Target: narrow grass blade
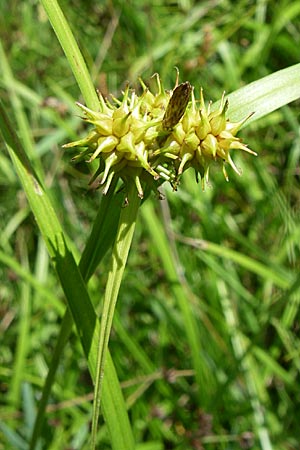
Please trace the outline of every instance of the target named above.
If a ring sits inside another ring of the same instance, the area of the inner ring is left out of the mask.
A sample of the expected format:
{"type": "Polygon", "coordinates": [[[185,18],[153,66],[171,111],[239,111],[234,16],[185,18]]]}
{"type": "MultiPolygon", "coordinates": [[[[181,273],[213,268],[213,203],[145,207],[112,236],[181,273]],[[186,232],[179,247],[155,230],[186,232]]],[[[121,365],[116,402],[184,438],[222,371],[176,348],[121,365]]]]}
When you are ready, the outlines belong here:
{"type": "MultiPolygon", "coordinates": [[[[19,327],[18,338],[15,351],[13,373],[10,391],[10,402],[17,410],[20,406],[21,388],[23,379],[22,378],[26,362],[26,359],[28,348],[30,329],[32,301],[31,288],[29,284],[25,282],[21,282],[20,299],[20,312],[18,316],[19,327]]],[[[23,266],[28,269],[28,258],[27,249],[25,243],[25,237],[23,234],[20,245],[20,253],[23,266]]]]}
{"type": "Polygon", "coordinates": [[[290,284],[293,280],[293,277],[289,272],[283,273],[279,269],[268,267],[262,263],[246,255],[220,245],[207,241],[184,238],[183,240],[185,243],[189,243],[193,246],[200,249],[222,257],[228,258],[238,264],[263,278],[271,280],[274,284],[283,289],[289,288],[290,284]]]}
{"type": "Polygon", "coordinates": [[[99,106],[98,98],[86,65],[69,25],[57,1],[55,0],[40,0],[46,12],[58,39],[64,51],[85,101],[88,106],[93,109],[98,110],[99,106]]]}
{"type": "MultiPolygon", "coordinates": [[[[228,116],[232,120],[238,120],[251,114],[254,113],[246,122],[244,126],[263,117],[268,114],[293,101],[300,98],[300,63],[276,72],[263,78],[253,82],[235,91],[227,96],[229,101],[228,116]]],[[[216,102],[213,106],[217,107],[219,102],[216,102]]]]}

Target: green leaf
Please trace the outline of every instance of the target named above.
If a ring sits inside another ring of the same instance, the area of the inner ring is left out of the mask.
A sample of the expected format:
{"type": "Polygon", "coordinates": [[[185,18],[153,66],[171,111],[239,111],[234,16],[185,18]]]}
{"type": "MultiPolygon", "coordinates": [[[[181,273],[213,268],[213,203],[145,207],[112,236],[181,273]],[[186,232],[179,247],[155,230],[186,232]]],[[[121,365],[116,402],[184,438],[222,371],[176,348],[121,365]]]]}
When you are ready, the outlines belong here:
{"type": "MultiPolygon", "coordinates": [[[[247,116],[254,113],[246,122],[244,126],[263,117],[268,114],[293,101],[300,98],[300,63],[274,73],[251,83],[227,95],[229,102],[229,106],[227,114],[231,121],[238,121],[247,116]]],[[[221,102],[216,102],[213,107],[217,107],[221,102]]]]}
{"type": "Polygon", "coordinates": [[[99,101],[86,65],[73,34],[65,17],[57,1],[55,0],[40,0],[46,12],[58,39],[64,51],[77,82],[87,105],[96,111],[99,107],[99,101]]]}
{"type": "MultiPolygon", "coordinates": [[[[77,331],[86,355],[91,376],[94,380],[96,370],[97,340],[100,332],[100,325],[89,297],[84,281],[67,243],[67,238],[62,229],[48,195],[33,169],[4,110],[0,101],[0,127],[10,155],[26,194],[28,201],[46,245],[66,297],[70,309],[77,328],[77,331]]],[[[103,388],[103,413],[110,432],[113,450],[131,450],[135,447],[125,404],[111,359],[107,357],[106,372],[103,388]],[[112,391],[110,383],[114,384],[114,391],[112,391]]]]}

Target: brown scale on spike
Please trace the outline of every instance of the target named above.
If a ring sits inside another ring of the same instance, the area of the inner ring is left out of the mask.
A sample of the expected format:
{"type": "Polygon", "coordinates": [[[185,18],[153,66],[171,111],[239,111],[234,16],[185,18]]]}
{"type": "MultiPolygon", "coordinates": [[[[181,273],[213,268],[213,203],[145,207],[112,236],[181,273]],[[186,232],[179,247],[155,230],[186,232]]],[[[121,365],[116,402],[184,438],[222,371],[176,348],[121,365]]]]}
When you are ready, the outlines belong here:
{"type": "Polygon", "coordinates": [[[192,89],[191,85],[188,81],[181,84],[176,87],[170,100],[163,118],[162,125],[163,129],[167,130],[171,130],[180,120],[184,114],[189,101],[190,96],[192,89]]]}

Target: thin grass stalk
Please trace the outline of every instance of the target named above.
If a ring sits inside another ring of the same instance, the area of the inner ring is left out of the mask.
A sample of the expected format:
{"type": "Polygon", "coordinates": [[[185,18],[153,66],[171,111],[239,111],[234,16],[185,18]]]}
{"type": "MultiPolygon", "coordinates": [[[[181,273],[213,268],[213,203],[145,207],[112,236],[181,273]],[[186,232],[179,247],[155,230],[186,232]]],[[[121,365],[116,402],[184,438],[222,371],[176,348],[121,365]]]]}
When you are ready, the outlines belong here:
{"type": "Polygon", "coordinates": [[[96,448],[97,429],[100,411],[101,401],[101,394],[103,383],[104,370],[109,339],[116,304],[120,287],[126,264],[134,233],[138,211],[141,201],[137,193],[134,183],[130,183],[128,191],[127,204],[121,211],[119,223],[112,254],[108,274],[101,318],[101,322],[98,349],[96,369],[96,379],[94,391],[93,420],[92,418],[92,436],[91,441],[92,449],[96,448]]]}
{"type": "MultiPolygon", "coordinates": [[[[16,344],[15,356],[10,393],[10,400],[12,405],[17,409],[20,407],[21,391],[22,379],[26,363],[26,359],[28,348],[30,332],[31,312],[31,288],[29,284],[23,281],[21,285],[20,299],[21,301],[19,317],[19,327],[18,340],[16,344]]],[[[20,253],[22,261],[22,266],[28,268],[28,256],[25,241],[24,233],[20,233],[20,253]]]]}

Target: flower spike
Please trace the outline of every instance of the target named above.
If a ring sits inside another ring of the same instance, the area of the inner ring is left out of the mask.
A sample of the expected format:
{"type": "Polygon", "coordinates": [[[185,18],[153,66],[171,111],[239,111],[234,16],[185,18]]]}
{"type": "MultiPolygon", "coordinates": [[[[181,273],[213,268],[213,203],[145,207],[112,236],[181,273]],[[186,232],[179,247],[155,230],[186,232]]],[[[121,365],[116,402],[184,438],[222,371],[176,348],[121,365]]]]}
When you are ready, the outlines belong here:
{"type": "Polygon", "coordinates": [[[176,190],[183,172],[191,167],[195,170],[196,180],[201,179],[202,189],[209,183],[209,170],[212,163],[220,163],[224,176],[228,182],[227,164],[240,176],[240,171],[233,162],[230,152],[240,150],[255,155],[257,154],[251,150],[236,137],[236,133],[252,114],[238,122],[230,122],[227,117],[228,101],[223,93],[219,108],[213,111],[211,101],[206,108],[203,92],[201,88],[199,101],[195,100],[194,90],[189,81],[179,84],[179,73],[177,68],[175,87],[169,91],[164,90],[159,74],[152,76],[156,79],[157,92],[153,93],[140,78],[142,93],[139,97],[127,84],[121,101],[111,96],[112,101],[106,100],[98,91],[99,103],[99,111],[94,111],[79,103],[76,103],[85,114],[84,120],[92,125],[93,129],[85,137],[64,145],[64,149],[78,147],[78,152],[71,160],[92,162],[99,159],[99,165],[90,182],[98,181],[98,186],[102,187],[103,193],[107,193],[114,179],[122,179],[125,184],[134,182],[139,196],[143,198],[143,185],[148,182],[151,188],[157,189],[165,180],[176,190]]]}

